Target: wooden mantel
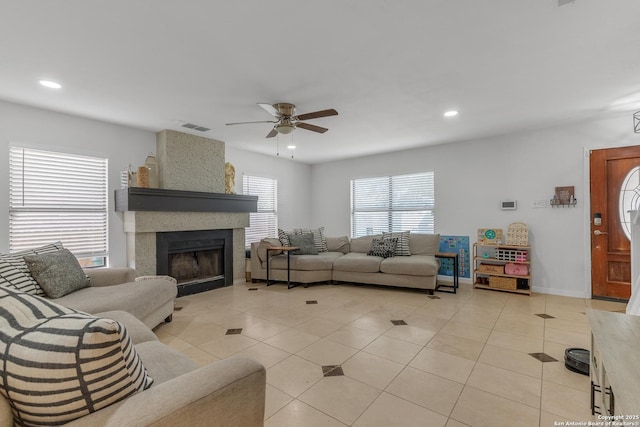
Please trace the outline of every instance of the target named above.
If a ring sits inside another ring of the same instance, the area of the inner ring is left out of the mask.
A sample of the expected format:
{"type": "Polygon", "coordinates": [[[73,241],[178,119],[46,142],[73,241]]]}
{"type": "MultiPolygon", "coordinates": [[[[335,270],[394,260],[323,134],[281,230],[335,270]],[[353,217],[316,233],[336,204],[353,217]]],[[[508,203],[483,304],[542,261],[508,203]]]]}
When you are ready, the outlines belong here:
{"type": "Polygon", "coordinates": [[[243,195],[162,189],[153,188],[132,187],[115,191],[115,210],[119,212],[132,211],[177,212],[233,212],[238,213],[257,212],[257,206],[258,196],[243,195]]]}

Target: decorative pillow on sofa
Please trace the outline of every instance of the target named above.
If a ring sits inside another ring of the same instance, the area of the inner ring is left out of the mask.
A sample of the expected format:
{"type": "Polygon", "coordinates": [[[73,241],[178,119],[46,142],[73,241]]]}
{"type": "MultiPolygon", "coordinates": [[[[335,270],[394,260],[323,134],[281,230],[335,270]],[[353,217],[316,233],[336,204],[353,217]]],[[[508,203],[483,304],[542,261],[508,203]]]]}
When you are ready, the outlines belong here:
{"type": "Polygon", "coordinates": [[[385,258],[394,257],[396,253],[396,249],[398,241],[398,238],[383,238],[377,237],[373,239],[371,248],[367,254],[367,255],[372,256],[377,256],[385,258]]]}
{"type": "Polygon", "coordinates": [[[0,379],[0,392],[10,403],[14,416],[14,424],[26,426],[60,425],[103,408],[151,386],[153,379],[148,376],[125,328],[115,320],[100,318],[66,308],[39,297],[6,288],[0,288],[0,359],[4,371],[0,379]]]}
{"type": "Polygon", "coordinates": [[[317,255],[318,251],[314,243],[314,237],[313,233],[309,233],[297,234],[293,233],[289,235],[289,240],[292,246],[296,246],[301,248],[292,253],[296,255],[317,255]]]}
{"type": "Polygon", "coordinates": [[[298,234],[311,233],[314,235],[314,244],[318,252],[318,253],[323,252],[327,252],[328,250],[326,237],[324,233],[325,226],[314,229],[293,229],[294,234],[298,234]]]}
{"type": "Polygon", "coordinates": [[[409,243],[410,235],[410,231],[406,231],[402,232],[383,232],[383,238],[396,238],[398,239],[395,256],[410,256],[411,254],[409,243]]]}
{"type": "Polygon", "coordinates": [[[59,298],[70,293],[88,286],[89,284],[87,277],[75,256],[66,248],[56,252],[34,255],[28,255],[24,256],[24,260],[28,267],[33,277],[49,298],[59,298]]]}
{"type": "MultiPolygon", "coordinates": [[[[266,238],[261,240],[258,246],[257,253],[258,257],[260,261],[266,261],[267,257],[267,247],[274,247],[281,246],[281,243],[279,239],[271,238],[266,238]]],[[[271,250],[273,251],[269,251],[269,256],[274,256],[279,255],[282,251],[271,250]]]]}
{"type": "Polygon", "coordinates": [[[32,255],[57,252],[63,248],[61,241],[28,250],[7,254],[0,254],[0,286],[8,287],[32,294],[39,295],[45,295],[44,291],[33,278],[23,258],[26,255],[32,255]]]}
{"type": "Polygon", "coordinates": [[[281,229],[278,229],[278,237],[283,247],[284,246],[291,246],[291,244],[289,240],[289,233],[281,229]]]}

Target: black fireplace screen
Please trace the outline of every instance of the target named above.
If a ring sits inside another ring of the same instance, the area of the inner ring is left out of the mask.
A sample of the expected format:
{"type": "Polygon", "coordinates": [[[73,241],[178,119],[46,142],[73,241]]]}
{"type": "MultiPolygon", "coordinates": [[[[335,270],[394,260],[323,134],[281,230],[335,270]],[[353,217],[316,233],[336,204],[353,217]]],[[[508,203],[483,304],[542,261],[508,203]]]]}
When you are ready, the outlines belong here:
{"type": "Polygon", "coordinates": [[[186,282],[197,281],[205,279],[214,279],[224,275],[223,254],[222,248],[219,249],[203,250],[175,253],[169,254],[169,276],[175,278],[179,284],[186,282]]]}

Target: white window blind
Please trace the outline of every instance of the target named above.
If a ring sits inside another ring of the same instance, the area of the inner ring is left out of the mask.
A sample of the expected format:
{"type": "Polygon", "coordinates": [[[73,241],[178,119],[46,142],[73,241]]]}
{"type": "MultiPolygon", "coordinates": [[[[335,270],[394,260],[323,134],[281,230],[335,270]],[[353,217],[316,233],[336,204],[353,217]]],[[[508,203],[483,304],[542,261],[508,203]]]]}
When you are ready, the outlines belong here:
{"type": "Polygon", "coordinates": [[[247,248],[254,242],[258,242],[264,238],[277,236],[277,180],[269,178],[245,175],[243,175],[243,193],[246,195],[253,195],[258,196],[258,204],[256,213],[250,213],[250,227],[245,229],[245,244],[247,248]]]}
{"type": "Polygon", "coordinates": [[[397,232],[409,230],[414,232],[431,233],[435,232],[435,189],[433,172],[422,172],[413,174],[356,179],[351,181],[352,237],[357,237],[385,232],[397,232]]]}
{"type": "Polygon", "coordinates": [[[16,147],[10,147],[10,158],[9,247],[12,252],[35,247],[60,240],[78,259],[93,259],[94,265],[103,265],[108,252],[107,159],[16,147]]]}

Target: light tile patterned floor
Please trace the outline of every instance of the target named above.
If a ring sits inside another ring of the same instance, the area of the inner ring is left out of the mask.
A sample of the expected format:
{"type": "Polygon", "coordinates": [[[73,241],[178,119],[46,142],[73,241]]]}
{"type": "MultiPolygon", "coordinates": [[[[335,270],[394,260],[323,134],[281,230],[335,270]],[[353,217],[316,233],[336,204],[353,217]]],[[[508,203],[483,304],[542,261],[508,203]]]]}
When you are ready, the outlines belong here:
{"type": "Polygon", "coordinates": [[[317,285],[288,290],[281,284],[270,286],[247,283],[178,299],[173,322],[154,329],[162,341],[203,365],[234,355],[243,355],[256,359],[267,368],[267,382],[265,423],[267,427],[328,426],[419,426],[424,427],[497,426],[552,426],[559,421],[589,421],[589,377],[568,371],[564,366],[564,350],[569,347],[589,348],[589,326],[585,313],[587,307],[615,311],[624,310],[625,304],[538,294],[529,296],[474,289],[464,283],[457,294],[437,293],[438,299],[430,299],[424,291],[355,285],[317,285]],[[324,376],[322,371],[333,372],[331,365],[341,365],[344,375],[324,376]],[[529,353],[542,353],[558,360],[542,363],[529,353]],[[241,334],[225,335],[228,329],[241,329],[241,334]],[[408,325],[394,325],[392,321],[404,320],[408,325]]]}

